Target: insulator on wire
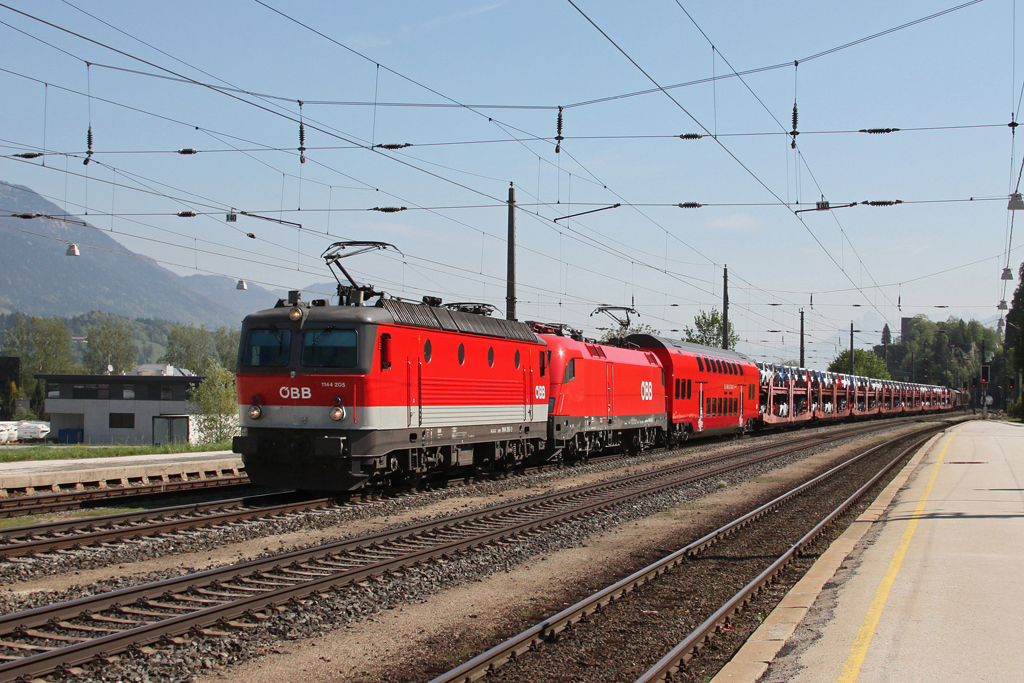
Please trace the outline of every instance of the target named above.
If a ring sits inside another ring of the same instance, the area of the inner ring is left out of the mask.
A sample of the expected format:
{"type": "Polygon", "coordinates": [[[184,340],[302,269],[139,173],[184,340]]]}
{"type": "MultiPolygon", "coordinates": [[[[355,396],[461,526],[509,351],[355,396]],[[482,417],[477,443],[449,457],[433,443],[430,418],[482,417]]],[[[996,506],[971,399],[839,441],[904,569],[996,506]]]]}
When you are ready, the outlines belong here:
{"type": "Polygon", "coordinates": [[[248,237],[251,239],[256,239],[256,237],[254,233],[247,233],[247,237],[248,237]]]}
{"type": "Polygon", "coordinates": [[[560,153],[560,142],[564,139],[562,135],[563,125],[563,107],[559,105],[557,119],[557,129],[555,154],[560,153]]]}
{"type": "Polygon", "coordinates": [[[798,109],[795,101],[792,114],[792,130],[789,132],[792,137],[791,148],[795,149],[795,144],[796,136],[800,134],[797,129],[798,127],[798,109]]]}
{"type": "Polygon", "coordinates": [[[680,208],[687,209],[692,209],[701,208],[704,204],[697,202],[683,202],[676,205],[680,208]]]}
{"type": "Polygon", "coordinates": [[[11,218],[12,217],[24,219],[33,219],[38,217],[42,217],[44,215],[37,213],[18,213],[14,214],[11,214],[11,218]]]}
{"type": "Polygon", "coordinates": [[[43,153],[20,153],[12,155],[15,157],[27,159],[34,159],[43,156],[43,153]]]}
{"type": "Polygon", "coordinates": [[[687,134],[682,134],[678,136],[680,139],[687,140],[693,140],[702,139],[703,134],[697,133],[685,133],[687,134]]]}
{"type": "Polygon", "coordinates": [[[407,207],[374,207],[370,210],[386,213],[394,213],[407,210],[407,207]]]}
{"type": "Polygon", "coordinates": [[[198,153],[198,150],[194,148],[183,148],[178,150],[178,154],[183,155],[194,155],[198,153]]]}
{"type": "Polygon", "coordinates": [[[83,165],[88,165],[94,152],[93,151],[93,133],[90,125],[87,132],[87,154],[85,160],[83,161],[83,165]]]}
{"type": "Polygon", "coordinates": [[[861,129],[858,131],[862,133],[873,134],[885,134],[894,132],[898,132],[901,130],[898,128],[870,128],[866,129],[861,129]]]}
{"type": "Polygon", "coordinates": [[[304,125],[300,122],[299,133],[299,139],[300,145],[298,149],[300,152],[300,163],[305,163],[306,159],[304,153],[306,151],[305,142],[305,138],[304,125]]]}
{"type": "Polygon", "coordinates": [[[374,145],[375,148],[380,148],[390,150],[396,150],[405,148],[413,146],[412,143],[383,143],[374,145]]]}
{"type": "Polygon", "coordinates": [[[181,211],[177,213],[178,217],[186,218],[190,218],[195,217],[198,215],[195,211],[181,211]]]}
{"type": "Polygon", "coordinates": [[[901,204],[903,203],[903,200],[876,200],[872,201],[862,201],[861,205],[878,206],[891,206],[901,204]]]}

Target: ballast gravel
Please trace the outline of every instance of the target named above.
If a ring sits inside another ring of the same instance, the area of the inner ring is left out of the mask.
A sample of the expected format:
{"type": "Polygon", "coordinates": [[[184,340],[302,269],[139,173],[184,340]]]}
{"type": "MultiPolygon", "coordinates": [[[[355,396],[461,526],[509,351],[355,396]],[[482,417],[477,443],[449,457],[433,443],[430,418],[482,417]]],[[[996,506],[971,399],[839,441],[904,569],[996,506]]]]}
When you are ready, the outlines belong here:
{"type": "MultiPolygon", "coordinates": [[[[180,681],[239,662],[283,652],[287,641],[316,637],[369,618],[381,610],[427,601],[428,597],[446,589],[478,581],[491,574],[514,571],[525,560],[586,544],[588,539],[611,528],[665,511],[718,490],[719,478],[729,487],[836,446],[810,448],[781,460],[755,465],[725,476],[640,500],[523,540],[476,549],[442,562],[436,562],[303,600],[280,611],[254,628],[236,631],[231,637],[192,636],[185,644],[159,647],[155,653],[128,653],[104,668],[84,670],[79,677],[65,673],[68,680],[180,681]]],[[[423,507],[436,501],[464,496],[471,487],[474,495],[495,495],[524,486],[525,480],[559,479],[654,463],[667,457],[664,453],[611,462],[603,462],[428,493],[338,509],[333,524],[423,507]]],[[[0,610],[6,613],[185,574],[191,570],[188,566],[139,576],[112,579],[59,592],[42,592],[23,595],[0,595],[0,610]]],[[[265,536],[274,534],[273,524],[289,530],[305,524],[324,529],[332,525],[303,513],[248,525],[258,529],[228,528],[223,532],[265,536]]],[[[109,548],[127,553],[119,562],[128,563],[133,551],[140,560],[166,550],[144,547],[167,539],[151,539],[128,548],[109,548]]],[[[226,542],[216,534],[199,534],[192,540],[202,548],[226,542]]],[[[685,450],[697,454],[715,447],[716,443],[685,450]]],[[[852,437],[839,443],[848,443],[865,437],[852,437]]],[[[32,563],[24,563],[20,569],[29,569],[32,563]]]]}

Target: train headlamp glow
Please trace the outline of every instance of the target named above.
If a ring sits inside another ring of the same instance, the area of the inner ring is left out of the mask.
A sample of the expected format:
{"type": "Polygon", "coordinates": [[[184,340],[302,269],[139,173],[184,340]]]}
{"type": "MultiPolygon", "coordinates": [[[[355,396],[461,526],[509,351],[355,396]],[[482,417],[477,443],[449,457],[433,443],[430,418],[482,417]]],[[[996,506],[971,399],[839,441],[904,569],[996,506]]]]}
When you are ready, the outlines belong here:
{"type": "Polygon", "coordinates": [[[289,312],[289,316],[290,320],[295,321],[299,321],[302,317],[302,311],[297,307],[292,307],[289,312]]]}
{"type": "Polygon", "coordinates": [[[329,414],[331,419],[335,421],[340,421],[344,419],[346,414],[344,407],[336,406],[331,409],[329,414]]]}
{"type": "Polygon", "coordinates": [[[262,412],[261,408],[257,405],[253,405],[249,407],[248,412],[249,417],[254,420],[258,420],[261,416],[262,412]]]}

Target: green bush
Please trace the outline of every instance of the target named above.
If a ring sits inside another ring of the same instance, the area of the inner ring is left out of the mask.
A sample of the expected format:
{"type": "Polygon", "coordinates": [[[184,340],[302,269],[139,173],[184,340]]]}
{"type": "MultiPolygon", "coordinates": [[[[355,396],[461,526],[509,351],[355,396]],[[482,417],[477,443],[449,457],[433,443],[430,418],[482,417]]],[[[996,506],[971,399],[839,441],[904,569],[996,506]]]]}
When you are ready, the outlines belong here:
{"type": "Polygon", "coordinates": [[[1007,406],[1007,413],[1008,417],[1020,420],[1020,419],[1024,419],[1024,404],[1020,399],[1015,402],[1011,403],[1007,406]]]}

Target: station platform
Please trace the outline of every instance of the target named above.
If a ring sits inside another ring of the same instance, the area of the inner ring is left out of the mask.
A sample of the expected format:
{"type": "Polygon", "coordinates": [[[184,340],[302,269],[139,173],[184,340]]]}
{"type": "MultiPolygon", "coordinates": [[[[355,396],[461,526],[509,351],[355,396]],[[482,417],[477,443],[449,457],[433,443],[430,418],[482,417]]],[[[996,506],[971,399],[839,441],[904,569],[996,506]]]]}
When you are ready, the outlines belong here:
{"type": "Polygon", "coordinates": [[[212,451],[187,453],[139,455],[85,459],[47,460],[0,463],[0,498],[12,495],[47,493],[80,489],[155,484],[241,475],[245,473],[240,456],[229,451],[212,451]]]}
{"type": "Polygon", "coordinates": [[[949,429],[922,448],[865,513],[829,547],[717,676],[712,683],[780,683],[841,683],[1002,681],[1024,681],[1024,425],[992,421],[971,421],[949,429]]]}

